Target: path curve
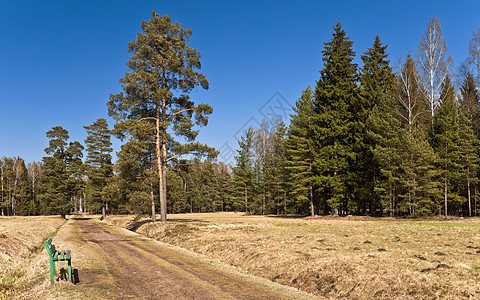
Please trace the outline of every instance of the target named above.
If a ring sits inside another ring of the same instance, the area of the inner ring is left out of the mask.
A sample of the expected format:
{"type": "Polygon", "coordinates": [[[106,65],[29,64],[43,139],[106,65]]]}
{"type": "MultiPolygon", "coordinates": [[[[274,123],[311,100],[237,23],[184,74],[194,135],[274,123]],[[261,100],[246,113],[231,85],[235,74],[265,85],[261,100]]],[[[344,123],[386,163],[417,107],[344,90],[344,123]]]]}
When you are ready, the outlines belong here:
{"type": "Polygon", "coordinates": [[[84,274],[79,269],[80,285],[95,285],[97,280],[103,275],[110,278],[107,283],[103,282],[103,288],[112,288],[112,298],[125,299],[270,299],[314,299],[314,297],[289,287],[282,286],[278,284],[237,271],[233,268],[197,255],[192,254],[185,250],[169,246],[124,229],[86,218],[79,218],[69,220],[70,229],[76,234],[76,239],[89,253],[93,253],[103,262],[102,267],[84,274]]]}

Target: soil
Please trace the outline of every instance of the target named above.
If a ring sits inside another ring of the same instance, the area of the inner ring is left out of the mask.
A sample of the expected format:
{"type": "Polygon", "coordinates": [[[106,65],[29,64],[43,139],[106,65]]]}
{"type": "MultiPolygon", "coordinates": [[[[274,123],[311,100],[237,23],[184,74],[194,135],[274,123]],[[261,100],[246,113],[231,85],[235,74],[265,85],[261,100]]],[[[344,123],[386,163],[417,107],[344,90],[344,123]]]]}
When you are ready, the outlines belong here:
{"type": "Polygon", "coordinates": [[[124,229],[87,218],[70,219],[64,229],[70,232],[65,240],[66,246],[72,246],[72,262],[74,269],[75,288],[102,291],[101,298],[125,299],[305,299],[314,297],[291,288],[249,275],[210,259],[194,254],[182,249],[155,241],[124,229]],[[75,257],[75,247],[80,254],[75,257]]]}

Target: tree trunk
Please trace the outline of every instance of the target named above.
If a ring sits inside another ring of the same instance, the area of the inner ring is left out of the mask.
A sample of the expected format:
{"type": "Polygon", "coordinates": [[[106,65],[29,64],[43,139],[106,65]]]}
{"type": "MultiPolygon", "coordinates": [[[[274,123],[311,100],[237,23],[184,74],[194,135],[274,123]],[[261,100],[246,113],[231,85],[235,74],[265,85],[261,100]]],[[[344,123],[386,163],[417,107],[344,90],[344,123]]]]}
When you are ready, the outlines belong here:
{"type": "Polygon", "coordinates": [[[473,216],[471,214],[471,198],[470,189],[470,185],[469,170],[467,170],[467,191],[468,203],[469,213],[469,217],[473,216]]]}
{"type": "Polygon", "coordinates": [[[150,181],[150,193],[152,209],[152,220],[155,213],[155,205],[153,182],[153,176],[150,181]]]}
{"type": "Polygon", "coordinates": [[[445,213],[445,217],[447,217],[447,156],[448,152],[447,147],[447,142],[445,142],[445,165],[444,169],[445,173],[444,180],[444,191],[445,213]]]}
{"type": "Polygon", "coordinates": [[[247,187],[245,184],[245,212],[247,215],[248,211],[248,207],[247,192],[247,187]]]}
{"type": "Polygon", "coordinates": [[[310,200],[311,216],[313,217],[315,215],[313,199],[313,186],[311,182],[310,183],[310,200]]]}

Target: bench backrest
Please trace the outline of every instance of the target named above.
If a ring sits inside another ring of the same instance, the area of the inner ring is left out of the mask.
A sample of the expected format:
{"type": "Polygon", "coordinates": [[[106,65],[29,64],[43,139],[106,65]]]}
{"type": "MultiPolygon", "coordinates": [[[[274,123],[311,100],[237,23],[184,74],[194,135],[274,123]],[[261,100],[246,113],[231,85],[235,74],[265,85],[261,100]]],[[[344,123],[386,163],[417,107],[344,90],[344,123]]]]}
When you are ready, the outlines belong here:
{"type": "Polygon", "coordinates": [[[56,251],[55,250],[55,246],[56,245],[52,244],[52,238],[50,238],[45,242],[45,246],[50,257],[53,257],[56,251]]]}

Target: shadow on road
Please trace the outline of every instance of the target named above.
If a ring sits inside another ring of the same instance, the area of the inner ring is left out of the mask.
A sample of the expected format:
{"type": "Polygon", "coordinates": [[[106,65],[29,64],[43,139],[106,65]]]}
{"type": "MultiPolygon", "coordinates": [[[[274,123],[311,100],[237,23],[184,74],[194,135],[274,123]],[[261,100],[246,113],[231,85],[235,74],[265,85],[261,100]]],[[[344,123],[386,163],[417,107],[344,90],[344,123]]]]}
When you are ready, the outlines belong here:
{"type": "MultiPolygon", "coordinates": [[[[63,268],[62,267],[59,271],[59,275],[57,279],[57,280],[68,281],[68,273],[67,269],[63,268]]],[[[80,282],[78,273],[78,269],[72,269],[72,280],[73,284],[76,284],[80,282]]]]}

